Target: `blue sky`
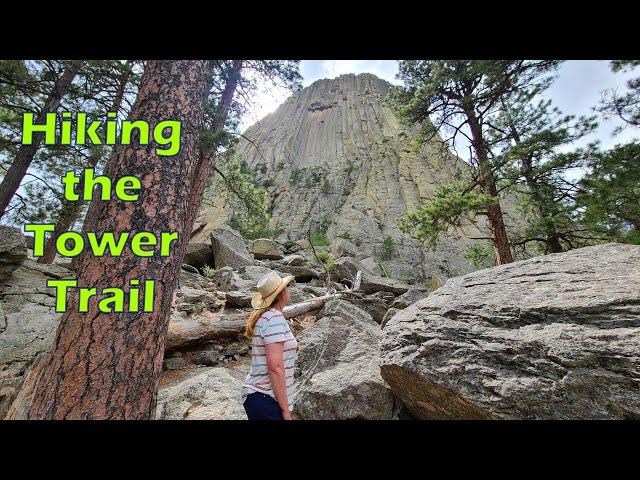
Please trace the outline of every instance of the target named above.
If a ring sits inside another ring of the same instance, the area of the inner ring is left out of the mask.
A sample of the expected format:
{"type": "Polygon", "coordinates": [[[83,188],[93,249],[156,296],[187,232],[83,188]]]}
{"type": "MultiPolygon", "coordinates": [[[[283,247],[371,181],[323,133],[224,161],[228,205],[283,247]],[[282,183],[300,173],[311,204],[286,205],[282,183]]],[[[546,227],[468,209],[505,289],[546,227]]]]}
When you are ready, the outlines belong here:
{"type": "MultiPolygon", "coordinates": [[[[603,91],[611,89],[624,90],[625,82],[632,74],[612,74],[607,61],[595,61],[573,60],[562,64],[556,81],[546,94],[564,114],[585,115],[593,114],[591,109],[598,104],[603,91]]],[[[395,77],[398,70],[398,62],[394,60],[303,60],[300,67],[304,87],[321,78],[332,78],[345,73],[371,73],[392,83],[400,83],[395,77]]],[[[262,88],[253,106],[249,111],[242,125],[243,130],[277,108],[290,94],[282,89],[270,89],[262,88]]],[[[621,122],[615,119],[607,120],[599,118],[600,126],[596,132],[583,140],[582,144],[599,139],[604,149],[619,143],[625,143],[640,136],[639,131],[628,128],[615,138],[611,136],[612,132],[621,122]]]]}

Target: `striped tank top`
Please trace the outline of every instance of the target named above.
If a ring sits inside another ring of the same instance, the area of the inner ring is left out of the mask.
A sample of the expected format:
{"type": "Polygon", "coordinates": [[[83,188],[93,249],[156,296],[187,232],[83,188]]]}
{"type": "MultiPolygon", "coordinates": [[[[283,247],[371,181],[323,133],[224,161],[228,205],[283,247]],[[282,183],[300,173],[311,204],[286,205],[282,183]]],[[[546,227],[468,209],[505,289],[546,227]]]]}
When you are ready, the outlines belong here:
{"type": "Polygon", "coordinates": [[[289,327],[288,323],[280,311],[274,309],[264,312],[256,323],[251,345],[251,366],[242,389],[242,402],[250,393],[257,392],[267,394],[276,399],[275,395],[272,389],[267,365],[265,344],[284,342],[283,354],[284,358],[285,376],[289,408],[291,412],[294,393],[294,366],[297,355],[297,342],[289,327]]]}

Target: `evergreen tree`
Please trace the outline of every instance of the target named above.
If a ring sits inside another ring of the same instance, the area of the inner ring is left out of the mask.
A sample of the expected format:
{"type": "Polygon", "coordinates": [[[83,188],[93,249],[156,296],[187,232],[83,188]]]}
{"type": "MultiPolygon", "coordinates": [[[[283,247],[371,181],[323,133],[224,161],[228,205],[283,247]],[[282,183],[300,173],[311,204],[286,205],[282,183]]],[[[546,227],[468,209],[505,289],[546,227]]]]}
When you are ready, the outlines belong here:
{"type": "Polygon", "coordinates": [[[396,87],[392,90],[391,99],[401,117],[410,124],[419,124],[421,137],[426,141],[435,138],[438,133],[442,134],[446,144],[454,149],[461,136],[466,138],[470,146],[470,167],[469,178],[460,183],[441,187],[432,202],[419,211],[407,216],[400,226],[406,231],[417,231],[418,238],[427,238],[431,244],[443,233],[460,224],[465,216],[482,215],[487,218],[491,232],[491,239],[496,255],[496,264],[512,263],[513,258],[500,203],[499,170],[495,164],[494,142],[504,142],[511,134],[498,135],[493,123],[499,115],[502,107],[502,100],[521,91],[528,91],[544,80],[546,74],[557,67],[558,62],[514,60],[494,61],[465,61],[421,60],[400,62],[399,78],[404,81],[404,87],[396,87]]]}
{"type": "MultiPolygon", "coordinates": [[[[85,107],[78,106],[76,111],[85,111],[89,108],[95,110],[87,116],[104,119],[106,112],[114,112],[119,116],[122,111],[127,112],[126,98],[129,86],[136,86],[139,77],[133,72],[137,62],[129,61],[102,61],[89,63],[82,73],[86,79],[81,99],[85,107]]],[[[56,195],[60,200],[60,205],[55,210],[54,221],[56,226],[46,244],[43,256],[37,259],[38,263],[51,263],[55,259],[57,238],[63,233],[69,231],[79,220],[85,206],[84,202],[78,201],[68,201],[62,197],[62,190],[60,185],[60,192],[56,195]]],[[[64,162],[64,172],[70,170],[70,165],[78,165],[75,169],[78,174],[84,169],[96,169],[105,160],[107,154],[114,149],[98,145],[92,145],[85,147],[74,145],[73,148],[63,147],[58,147],[52,159],[44,169],[47,173],[54,175],[56,180],[60,179],[64,173],[53,171],[55,164],[61,162],[69,152],[79,152],[82,156],[79,162],[64,162]]],[[[84,187],[84,177],[80,176],[81,180],[76,187],[76,192],[81,192],[84,187]]]]}
{"type": "Polygon", "coordinates": [[[580,185],[582,189],[577,199],[578,205],[584,209],[584,222],[597,234],[602,234],[609,240],[636,244],[640,244],[640,143],[633,142],[625,145],[618,145],[610,150],[603,152],[596,152],[591,154],[588,159],[588,165],[589,171],[581,181],[580,185]]]}
{"type": "Polygon", "coordinates": [[[136,257],[131,249],[125,249],[120,256],[99,257],[84,255],[76,267],[79,286],[104,285],[128,289],[131,280],[156,279],[156,293],[153,312],[102,313],[95,302],[90,303],[88,313],[78,312],[78,295],[69,295],[69,309],[63,314],[48,361],[43,364],[39,380],[28,415],[29,419],[151,419],[155,412],[158,383],[161,372],[172,299],[190,233],[187,223],[190,191],[199,158],[198,150],[204,114],[203,106],[207,93],[207,61],[148,61],[131,115],[155,124],[170,117],[182,123],[181,148],[175,156],[160,156],[152,149],[138,145],[118,145],[109,161],[109,174],[132,175],[145,180],[138,202],[130,202],[114,199],[108,202],[92,202],[88,219],[98,233],[108,231],[118,234],[124,230],[139,232],[179,232],[171,256],[136,257]]]}
{"type": "MultiPolygon", "coordinates": [[[[51,62],[41,62],[40,68],[30,75],[26,66],[13,62],[3,63],[0,75],[0,80],[2,97],[0,101],[3,107],[3,117],[6,117],[6,110],[10,111],[15,121],[18,116],[22,117],[20,111],[26,102],[12,102],[11,98],[17,95],[32,99],[34,94],[44,99],[43,104],[36,100],[31,102],[36,124],[44,124],[48,113],[53,113],[57,111],[63,98],[69,91],[81,65],[79,61],[59,62],[59,69],[51,62]]],[[[44,139],[44,134],[36,133],[31,144],[19,145],[9,167],[5,170],[0,189],[0,219],[4,216],[9,205],[20,186],[44,139]]]]}
{"type": "Polygon", "coordinates": [[[517,92],[513,95],[502,100],[502,108],[494,123],[490,142],[498,152],[495,161],[502,190],[513,190],[517,197],[520,209],[527,222],[526,228],[512,233],[512,247],[524,250],[533,243],[541,254],[557,253],[581,246],[597,240],[580,221],[575,202],[579,189],[576,181],[569,176],[573,170],[582,167],[584,152],[580,150],[570,151],[571,145],[593,131],[597,125],[593,117],[577,117],[563,114],[556,108],[552,108],[550,100],[535,100],[550,82],[543,82],[530,90],[517,92]]]}
{"type": "MultiPolygon", "coordinates": [[[[630,126],[636,127],[640,127],[640,76],[627,81],[627,91],[623,93],[612,91],[606,92],[598,110],[603,113],[606,117],[617,116],[630,126]]],[[[615,60],[611,62],[611,68],[613,72],[622,72],[633,71],[640,66],[640,60],[615,60]]]]}

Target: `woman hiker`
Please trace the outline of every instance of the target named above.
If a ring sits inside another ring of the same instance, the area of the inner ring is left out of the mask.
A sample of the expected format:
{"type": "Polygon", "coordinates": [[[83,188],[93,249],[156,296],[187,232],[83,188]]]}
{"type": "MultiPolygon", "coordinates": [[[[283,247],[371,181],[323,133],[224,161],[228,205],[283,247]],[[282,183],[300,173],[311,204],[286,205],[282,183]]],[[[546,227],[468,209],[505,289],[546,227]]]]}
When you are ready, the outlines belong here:
{"type": "Polygon", "coordinates": [[[244,334],[251,340],[251,366],[242,389],[243,404],[249,420],[291,420],[291,409],[294,390],[294,365],[297,354],[297,343],[282,312],[290,297],[287,285],[294,277],[289,275],[282,279],[276,272],[272,271],[263,276],[257,283],[257,291],[250,302],[255,311],[249,316],[244,334]]]}

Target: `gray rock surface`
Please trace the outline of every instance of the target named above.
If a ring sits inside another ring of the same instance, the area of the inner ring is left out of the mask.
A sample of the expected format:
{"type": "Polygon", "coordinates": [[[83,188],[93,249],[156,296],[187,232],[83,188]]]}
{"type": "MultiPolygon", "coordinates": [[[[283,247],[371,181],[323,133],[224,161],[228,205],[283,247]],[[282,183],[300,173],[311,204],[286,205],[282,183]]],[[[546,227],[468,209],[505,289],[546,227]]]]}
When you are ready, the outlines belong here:
{"type": "Polygon", "coordinates": [[[279,246],[275,241],[268,239],[264,238],[260,238],[253,241],[250,247],[250,251],[256,259],[272,259],[277,260],[283,258],[283,253],[279,246]]]}
{"type": "Polygon", "coordinates": [[[227,225],[222,225],[211,232],[211,241],[215,267],[217,269],[227,266],[237,269],[244,265],[252,265],[254,261],[247,248],[242,238],[237,232],[227,225]]]}
{"type": "Polygon", "coordinates": [[[416,302],[428,296],[431,290],[429,288],[422,286],[412,286],[407,292],[403,294],[398,297],[393,301],[392,306],[397,309],[402,309],[406,308],[416,302]]]}
{"type": "Polygon", "coordinates": [[[296,393],[293,410],[297,417],[305,419],[391,419],[395,414],[396,404],[392,393],[380,375],[378,363],[380,330],[369,314],[344,300],[332,300],[323,307],[323,316],[312,326],[302,332],[298,339],[301,348],[296,365],[296,393]]]}
{"type": "Polygon", "coordinates": [[[21,265],[13,271],[11,275],[0,282],[0,377],[5,378],[22,374],[24,369],[39,352],[46,352],[50,349],[61,314],[55,312],[55,291],[46,287],[46,279],[74,278],[74,273],[56,265],[42,265],[29,260],[24,260],[21,265]]]}
{"type": "Polygon", "coordinates": [[[608,244],[544,256],[475,272],[449,281],[426,298],[395,314],[383,329],[381,367],[382,375],[411,412],[419,418],[590,419],[640,419],[640,246],[608,244]]]}
{"type": "MultiPolygon", "coordinates": [[[[442,240],[435,251],[421,258],[421,249],[410,237],[399,230],[397,220],[407,212],[416,210],[424,201],[432,197],[439,185],[450,183],[461,170],[466,170],[467,165],[441,146],[439,139],[422,146],[416,141],[417,129],[405,129],[385,99],[391,84],[371,74],[346,74],[333,79],[322,79],[293,94],[274,112],[253,125],[244,133],[251,141],[240,139],[234,158],[256,177],[256,183],[269,182],[267,190],[271,197],[272,218],[269,227],[283,230],[278,239],[305,244],[309,225],[317,226],[327,240],[328,250],[334,250],[334,259],[341,254],[378,258],[385,237],[394,239],[393,257],[387,263],[393,277],[441,275],[444,279],[474,270],[465,257],[467,245],[474,242],[469,238],[484,236],[486,228],[482,218],[478,226],[466,225],[458,232],[442,240]]],[[[218,224],[227,220],[234,212],[234,205],[225,205],[222,194],[213,190],[207,192],[207,200],[202,222],[218,224]]],[[[504,204],[505,212],[513,211],[512,206],[504,204]]]]}
{"type": "Polygon", "coordinates": [[[178,382],[159,388],[156,412],[156,419],[173,420],[235,420],[246,419],[246,415],[241,402],[241,381],[230,374],[227,369],[216,367],[194,369],[178,382]]]}
{"type": "Polygon", "coordinates": [[[361,284],[360,289],[366,294],[378,292],[390,292],[396,295],[403,295],[409,290],[410,286],[399,281],[390,278],[382,277],[365,272],[363,272],[361,276],[361,284]]]}
{"type": "Polygon", "coordinates": [[[9,275],[17,268],[27,256],[27,246],[25,238],[19,229],[2,225],[0,225],[0,279],[9,275]]]}

